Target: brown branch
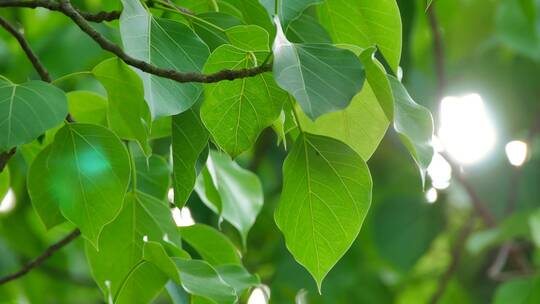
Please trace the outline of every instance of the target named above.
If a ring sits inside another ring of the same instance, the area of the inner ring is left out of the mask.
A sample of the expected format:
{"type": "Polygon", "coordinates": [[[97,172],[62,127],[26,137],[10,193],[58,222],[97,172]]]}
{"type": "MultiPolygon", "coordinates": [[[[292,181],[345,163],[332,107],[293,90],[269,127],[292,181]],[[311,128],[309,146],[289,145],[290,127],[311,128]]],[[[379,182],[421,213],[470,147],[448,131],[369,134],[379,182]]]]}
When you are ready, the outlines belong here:
{"type": "MultiPolygon", "coordinates": [[[[14,7],[29,8],[34,9],[39,7],[48,9],[54,11],[61,11],[60,7],[60,3],[47,0],[32,0],[28,1],[16,0],[0,0],[0,7],[14,7]]],[[[115,20],[119,18],[121,13],[120,11],[115,11],[107,12],[103,11],[95,13],[84,12],[84,11],[77,10],[85,19],[89,21],[98,23],[106,21],[110,21],[115,20]]]]}
{"type": "Polygon", "coordinates": [[[16,39],[26,55],[37,72],[42,80],[47,82],[51,82],[50,76],[47,70],[32,50],[23,34],[12,25],[5,19],[0,16],[0,26],[4,28],[7,31],[16,39]]]}
{"type": "Polygon", "coordinates": [[[466,221],[459,231],[457,238],[453,246],[451,254],[451,260],[449,265],[445,272],[441,276],[437,285],[437,289],[430,299],[430,304],[436,304],[440,300],[443,295],[450,280],[453,274],[457,269],[461,259],[465,243],[468,237],[473,230],[474,224],[474,219],[471,215],[466,221]]]}
{"type": "Polygon", "coordinates": [[[48,247],[42,254],[23,266],[20,270],[14,273],[4,277],[0,278],[0,286],[6,283],[21,277],[25,275],[33,269],[40,266],[41,264],[56,252],[74,240],[80,235],[80,229],[75,229],[68,235],[57,242],[48,247]]]}
{"type": "Polygon", "coordinates": [[[44,0],[22,1],[9,0],[4,3],[0,3],[0,6],[8,7],[7,2],[17,7],[42,7],[61,12],[68,17],[84,32],[105,50],[111,52],[127,64],[137,68],[145,72],[182,83],[192,82],[205,83],[212,83],[227,80],[232,80],[242,78],[252,77],[265,72],[271,71],[272,65],[266,64],[252,68],[247,68],[235,70],[227,69],[210,74],[204,74],[196,72],[182,72],[172,69],[161,68],[139,59],[130,56],[126,53],[117,45],[113,43],[94,29],[77,9],[72,6],[69,0],[62,0],[58,3],[44,0]]]}

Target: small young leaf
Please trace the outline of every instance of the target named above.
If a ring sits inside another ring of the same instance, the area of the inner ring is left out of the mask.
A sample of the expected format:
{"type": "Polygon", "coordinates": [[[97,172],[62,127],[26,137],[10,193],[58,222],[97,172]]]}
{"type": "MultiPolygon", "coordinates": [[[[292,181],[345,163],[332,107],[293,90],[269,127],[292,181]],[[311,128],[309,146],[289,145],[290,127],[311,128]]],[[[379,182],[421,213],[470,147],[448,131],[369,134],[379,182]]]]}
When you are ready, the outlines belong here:
{"type": "Polygon", "coordinates": [[[15,146],[30,142],[49,129],[59,125],[67,115],[67,100],[63,91],[47,83],[40,81],[31,81],[21,84],[16,84],[0,78],[0,151],[4,151],[15,146]]]}
{"type": "Polygon", "coordinates": [[[364,80],[364,68],[360,61],[351,51],[338,48],[334,46],[325,44],[297,44],[288,42],[276,17],[276,25],[278,29],[273,46],[274,59],[273,66],[273,74],[278,85],[293,95],[307,115],[313,120],[326,113],[343,109],[349,105],[352,99],[361,90],[364,80]]]}
{"type": "Polygon", "coordinates": [[[79,227],[83,236],[97,248],[98,244],[98,238],[104,226],[115,218],[120,210],[129,181],[130,171],[130,164],[127,152],[124,146],[115,134],[102,127],[86,124],[68,124],[58,131],[51,146],[40,153],[30,168],[28,189],[34,205],[49,206],[58,206],[62,214],[69,220],[79,227]]]}
{"type": "Polygon", "coordinates": [[[302,133],[297,139],[284,164],[283,171],[283,188],[281,200],[275,212],[275,220],[279,228],[284,234],[287,247],[297,261],[307,269],[315,280],[319,289],[325,276],[350,247],[358,234],[371,203],[371,194],[372,182],[368,168],[363,159],[349,147],[341,142],[330,138],[306,133],[302,133]]]}

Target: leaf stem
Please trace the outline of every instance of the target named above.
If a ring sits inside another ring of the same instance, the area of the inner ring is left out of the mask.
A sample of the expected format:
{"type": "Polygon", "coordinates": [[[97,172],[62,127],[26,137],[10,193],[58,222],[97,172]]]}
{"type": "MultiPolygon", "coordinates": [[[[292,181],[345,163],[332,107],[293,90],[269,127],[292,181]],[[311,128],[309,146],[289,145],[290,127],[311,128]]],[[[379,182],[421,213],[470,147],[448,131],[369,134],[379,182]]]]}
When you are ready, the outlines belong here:
{"type": "Polygon", "coordinates": [[[154,2],[162,6],[163,7],[156,7],[156,8],[170,12],[179,14],[190,19],[193,19],[210,26],[222,32],[225,32],[225,29],[222,28],[197,16],[192,13],[188,13],[182,10],[175,6],[161,0],[154,0],[154,2]]]}

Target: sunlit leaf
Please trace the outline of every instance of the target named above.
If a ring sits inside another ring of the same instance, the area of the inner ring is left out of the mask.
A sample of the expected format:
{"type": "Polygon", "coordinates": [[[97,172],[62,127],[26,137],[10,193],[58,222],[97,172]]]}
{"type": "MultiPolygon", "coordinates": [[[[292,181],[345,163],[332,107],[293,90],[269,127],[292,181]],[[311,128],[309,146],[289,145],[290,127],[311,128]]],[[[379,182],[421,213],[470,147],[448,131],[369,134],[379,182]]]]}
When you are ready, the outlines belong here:
{"type": "Polygon", "coordinates": [[[125,148],[116,135],[102,127],[86,124],[69,124],[58,131],[51,146],[39,154],[29,171],[28,189],[34,206],[42,205],[46,208],[53,208],[57,206],[65,217],[79,227],[84,237],[96,247],[98,246],[98,238],[104,226],[115,218],[121,209],[130,175],[130,165],[128,155],[125,148]]]}
{"type": "Polygon", "coordinates": [[[396,72],[401,58],[402,38],[401,21],[399,9],[396,0],[357,0],[353,1],[347,0],[325,0],[323,4],[318,7],[319,11],[320,21],[330,33],[334,43],[345,43],[357,45],[363,48],[373,46],[377,46],[387,60],[394,72],[396,72]]]}
{"type": "Polygon", "coordinates": [[[284,164],[283,171],[283,187],[281,199],[275,214],[275,220],[279,228],[284,234],[287,247],[297,261],[307,269],[315,280],[320,290],[323,279],[331,269],[349,248],[359,232],[370,205],[372,183],[369,171],[363,159],[349,147],[341,142],[327,137],[303,133],[297,139],[284,164]]]}
{"type": "Polygon", "coordinates": [[[108,104],[106,99],[100,95],[90,91],[73,91],[66,94],[68,102],[69,114],[78,122],[96,124],[106,127],[108,126],[107,117],[107,106],[108,104]]]}
{"type": "MultiPolygon", "coordinates": [[[[206,99],[201,108],[201,119],[212,135],[217,144],[233,157],[235,157],[248,149],[253,145],[261,131],[272,124],[277,118],[281,110],[286,94],[275,83],[270,73],[264,73],[253,77],[205,85],[205,93],[206,99]]],[[[213,52],[205,67],[205,71],[210,73],[225,69],[233,69],[255,67],[264,60],[268,53],[249,53],[229,45],[219,47],[213,52]]]]}

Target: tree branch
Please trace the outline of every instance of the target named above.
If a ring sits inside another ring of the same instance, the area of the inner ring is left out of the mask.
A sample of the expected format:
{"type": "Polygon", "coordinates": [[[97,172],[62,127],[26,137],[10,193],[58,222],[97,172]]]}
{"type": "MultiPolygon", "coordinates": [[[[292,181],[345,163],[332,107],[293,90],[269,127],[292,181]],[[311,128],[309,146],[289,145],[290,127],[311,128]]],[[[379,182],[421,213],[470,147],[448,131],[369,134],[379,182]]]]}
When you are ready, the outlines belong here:
{"type": "Polygon", "coordinates": [[[10,275],[0,278],[0,285],[2,285],[25,275],[33,269],[40,266],[41,264],[56,252],[80,236],[80,229],[75,229],[68,235],[57,242],[48,247],[42,254],[23,266],[20,270],[10,275]]]}
{"type": "Polygon", "coordinates": [[[182,72],[172,69],[161,68],[139,59],[130,56],[126,53],[117,45],[110,41],[94,29],[87,21],[84,15],[71,5],[70,0],[62,0],[58,3],[45,0],[24,1],[8,0],[0,4],[0,6],[8,7],[8,3],[15,7],[43,7],[52,10],[61,12],[68,17],[84,32],[105,50],[111,52],[127,64],[137,68],[145,72],[182,83],[192,82],[205,83],[212,83],[224,80],[232,80],[242,78],[252,77],[265,72],[271,71],[272,66],[268,64],[263,65],[252,68],[247,68],[235,70],[226,69],[212,74],[204,74],[196,72],[182,72]]]}
{"type": "MultiPolygon", "coordinates": [[[[60,3],[47,0],[32,0],[28,1],[18,0],[0,0],[0,7],[14,7],[29,8],[34,9],[39,7],[48,9],[54,11],[61,11],[60,7],[60,3]]],[[[85,19],[89,21],[98,23],[106,21],[110,21],[115,20],[119,18],[121,13],[120,11],[115,11],[107,12],[103,11],[96,13],[92,13],[81,11],[77,9],[77,10],[85,19]]]]}
{"type": "Polygon", "coordinates": [[[50,76],[47,70],[32,50],[23,34],[19,31],[5,19],[0,16],[0,25],[7,31],[16,39],[26,55],[37,72],[42,80],[47,82],[51,82],[50,76]]]}

